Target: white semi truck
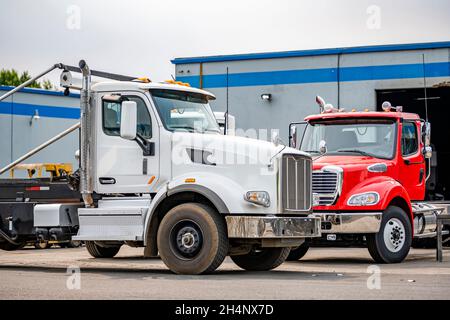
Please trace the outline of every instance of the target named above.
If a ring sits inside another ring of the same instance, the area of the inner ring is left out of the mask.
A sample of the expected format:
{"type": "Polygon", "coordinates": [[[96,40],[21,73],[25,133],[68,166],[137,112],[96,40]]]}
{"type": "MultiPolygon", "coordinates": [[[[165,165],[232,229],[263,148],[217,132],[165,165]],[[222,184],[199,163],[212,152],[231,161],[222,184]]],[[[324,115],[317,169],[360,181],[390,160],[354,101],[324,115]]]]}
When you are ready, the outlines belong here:
{"type": "MultiPolygon", "coordinates": [[[[91,70],[82,59],[77,67],[58,64],[31,80],[35,79],[55,69],[62,69],[61,83],[68,90],[73,87],[71,72],[82,72],[81,103],[81,121],[0,170],[0,175],[70,132],[80,129],[79,171],[72,175],[62,175],[58,180],[34,179],[4,179],[0,181],[0,248],[7,250],[17,249],[32,238],[44,240],[61,238],[84,241],[90,254],[98,259],[115,257],[122,245],[145,247],[144,256],[160,256],[169,269],[179,274],[199,274],[213,272],[228,254],[239,267],[248,270],[270,270],[284,262],[292,247],[299,247],[307,238],[320,236],[320,219],[312,216],[311,157],[306,153],[272,142],[222,135],[209,105],[209,101],[215,98],[212,93],[175,82],[157,83],[91,70]],[[121,80],[102,82],[91,85],[91,75],[121,80]],[[190,113],[204,116],[190,117],[190,113]]],[[[1,97],[0,101],[23,87],[26,83],[1,97]]]]}

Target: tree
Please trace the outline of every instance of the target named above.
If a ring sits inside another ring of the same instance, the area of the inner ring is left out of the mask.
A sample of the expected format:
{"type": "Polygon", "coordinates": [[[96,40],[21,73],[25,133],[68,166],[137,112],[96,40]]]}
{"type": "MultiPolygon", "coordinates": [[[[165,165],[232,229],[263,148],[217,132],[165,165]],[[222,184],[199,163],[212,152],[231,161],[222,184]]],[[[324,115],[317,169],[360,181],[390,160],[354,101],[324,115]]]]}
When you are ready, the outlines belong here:
{"type": "MultiPolygon", "coordinates": [[[[29,71],[24,71],[21,75],[19,81],[19,82],[16,86],[21,84],[31,79],[31,77],[28,72],[29,71]]],[[[39,82],[35,81],[32,82],[32,83],[27,86],[27,87],[36,88],[41,88],[41,84],[39,82]]]]}
{"type": "Polygon", "coordinates": [[[42,84],[42,87],[47,90],[52,90],[53,88],[53,84],[49,81],[51,80],[45,79],[44,80],[42,84]]]}
{"type": "Polygon", "coordinates": [[[2,69],[0,72],[0,84],[2,85],[13,86],[17,86],[19,83],[20,85],[20,81],[17,71],[13,69],[9,70],[2,69]]]}
{"type": "MultiPolygon", "coordinates": [[[[25,71],[19,76],[18,72],[14,69],[8,70],[3,68],[0,72],[0,85],[11,86],[17,86],[31,79],[31,77],[28,71],[25,71]]],[[[34,81],[26,87],[37,88],[42,88],[49,90],[53,89],[54,87],[50,80],[45,79],[42,84],[38,81],[34,81]]]]}

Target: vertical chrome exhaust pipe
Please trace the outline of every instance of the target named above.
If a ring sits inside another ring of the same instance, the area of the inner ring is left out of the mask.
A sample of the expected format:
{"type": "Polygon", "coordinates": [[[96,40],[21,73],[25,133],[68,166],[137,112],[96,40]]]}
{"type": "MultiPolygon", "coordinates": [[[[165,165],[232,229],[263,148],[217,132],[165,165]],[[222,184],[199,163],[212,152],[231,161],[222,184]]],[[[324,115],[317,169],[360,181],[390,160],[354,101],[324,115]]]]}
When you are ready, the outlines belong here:
{"type": "Polygon", "coordinates": [[[92,111],[90,105],[90,97],[91,75],[90,69],[84,60],[80,60],[79,64],[82,74],[82,88],[80,94],[81,123],[80,136],[80,190],[84,203],[86,207],[93,207],[93,200],[92,196],[93,190],[92,172],[91,167],[92,147],[90,141],[90,137],[92,137],[92,111]]]}

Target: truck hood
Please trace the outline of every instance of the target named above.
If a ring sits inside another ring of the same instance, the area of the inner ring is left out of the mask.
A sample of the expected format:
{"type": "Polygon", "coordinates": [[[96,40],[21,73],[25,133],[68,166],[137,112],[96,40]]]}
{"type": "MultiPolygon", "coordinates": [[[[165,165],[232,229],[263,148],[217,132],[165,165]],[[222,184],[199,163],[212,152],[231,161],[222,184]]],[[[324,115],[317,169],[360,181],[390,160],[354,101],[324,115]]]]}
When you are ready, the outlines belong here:
{"type": "Polygon", "coordinates": [[[354,156],[340,155],[338,156],[331,155],[327,156],[323,156],[313,157],[313,170],[319,170],[326,166],[336,166],[340,167],[346,171],[359,171],[363,170],[366,171],[366,169],[369,165],[377,163],[384,163],[389,164],[389,161],[366,156],[354,156]]]}
{"type": "Polygon", "coordinates": [[[308,154],[292,148],[287,147],[283,145],[276,145],[271,142],[243,137],[215,134],[205,134],[182,132],[175,132],[172,137],[173,149],[176,153],[181,153],[185,150],[193,149],[197,151],[204,151],[211,156],[211,160],[218,164],[231,164],[232,159],[229,157],[234,157],[238,164],[241,164],[240,161],[245,161],[245,164],[261,164],[268,165],[272,159],[284,153],[308,155],[308,154]]]}
{"type": "Polygon", "coordinates": [[[285,153],[303,155],[309,158],[310,155],[288,147],[265,141],[235,136],[227,136],[216,134],[173,133],[172,140],[172,181],[169,188],[188,183],[193,180],[197,186],[202,186],[215,193],[226,203],[230,212],[235,213],[245,213],[274,214],[279,213],[280,202],[279,197],[280,163],[279,159],[285,153]],[[245,201],[244,196],[248,191],[264,191],[268,193],[271,203],[268,208],[245,201]]]}

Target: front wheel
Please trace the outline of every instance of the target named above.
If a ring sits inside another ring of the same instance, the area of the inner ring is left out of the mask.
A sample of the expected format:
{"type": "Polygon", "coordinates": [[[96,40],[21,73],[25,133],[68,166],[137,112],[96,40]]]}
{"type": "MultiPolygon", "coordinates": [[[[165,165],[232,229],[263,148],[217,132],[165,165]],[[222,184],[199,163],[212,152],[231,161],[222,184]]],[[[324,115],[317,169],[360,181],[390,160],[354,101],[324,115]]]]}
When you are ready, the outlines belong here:
{"type": "Polygon", "coordinates": [[[281,265],[285,261],[289,254],[291,248],[261,248],[259,249],[253,249],[249,254],[241,255],[231,256],[231,258],[235,264],[245,270],[252,271],[266,271],[271,270],[281,265]]]}
{"type": "Polygon", "coordinates": [[[409,253],[412,241],[412,229],[410,221],[405,211],[398,207],[394,206],[389,206],[383,214],[379,233],[367,235],[367,244],[369,252],[374,260],[378,263],[398,263],[403,261],[409,253]]]}
{"type": "Polygon", "coordinates": [[[160,224],[157,235],[157,243],[160,256],[163,261],[170,270],[178,274],[195,274],[210,273],[220,266],[228,252],[228,242],[227,231],[224,219],[218,212],[209,206],[198,203],[184,203],[173,208],[165,215],[160,224]]]}
{"type": "Polygon", "coordinates": [[[119,251],[121,247],[120,245],[116,246],[104,247],[97,244],[93,241],[87,241],[85,242],[87,250],[92,257],[97,258],[111,258],[115,256],[119,251]]]}

